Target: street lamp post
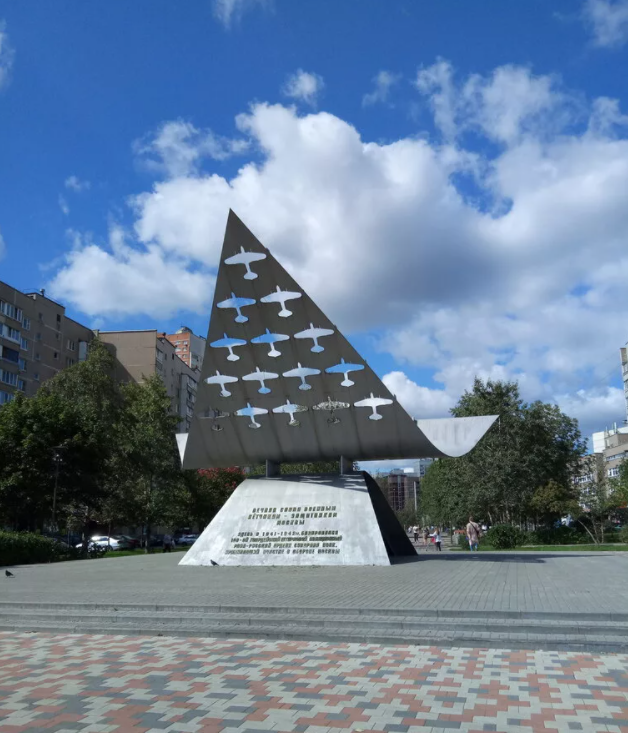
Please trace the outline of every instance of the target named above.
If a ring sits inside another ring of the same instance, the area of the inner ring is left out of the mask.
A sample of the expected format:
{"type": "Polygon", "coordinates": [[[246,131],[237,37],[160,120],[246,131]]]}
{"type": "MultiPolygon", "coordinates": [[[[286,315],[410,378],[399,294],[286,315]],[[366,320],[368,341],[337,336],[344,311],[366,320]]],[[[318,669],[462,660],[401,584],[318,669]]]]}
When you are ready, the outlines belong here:
{"type": "Polygon", "coordinates": [[[52,514],[52,527],[53,531],[56,531],[56,506],[60,465],[62,462],[61,452],[62,448],[61,446],[54,446],[53,460],[55,464],[55,475],[53,495],[52,514]]]}

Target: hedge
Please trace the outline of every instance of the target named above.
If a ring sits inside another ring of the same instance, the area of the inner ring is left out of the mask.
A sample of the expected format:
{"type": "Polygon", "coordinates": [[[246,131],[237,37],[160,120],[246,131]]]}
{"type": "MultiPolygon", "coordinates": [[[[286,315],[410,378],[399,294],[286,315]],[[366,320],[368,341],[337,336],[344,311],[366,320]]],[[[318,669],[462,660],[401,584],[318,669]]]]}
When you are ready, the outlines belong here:
{"type": "Polygon", "coordinates": [[[507,524],[498,524],[491,527],[486,533],[483,538],[484,542],[489,545],[498,550],[507,549],[511,549],[524,544],[526,537],[525,533],[515,526],[507,524]]]}
{"type": "Polygon", "coordinates": [[[0,566],[20,564],[42,563],[73,559],[80,555],[76,550],[58,542],[53,539],[32,533],[0,531],[0,566]]]}

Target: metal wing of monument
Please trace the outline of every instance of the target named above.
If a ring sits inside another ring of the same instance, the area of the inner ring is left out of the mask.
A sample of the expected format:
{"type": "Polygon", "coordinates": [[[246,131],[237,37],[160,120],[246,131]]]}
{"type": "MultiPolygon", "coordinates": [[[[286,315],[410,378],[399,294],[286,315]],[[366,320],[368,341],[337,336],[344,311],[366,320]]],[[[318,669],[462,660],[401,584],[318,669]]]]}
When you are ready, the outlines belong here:
{"type": "Polygon", "coordinates": [[[256,465],[268,460],[281,463],[337,459],[340,455],[353,460],[372,460],[456,456],[469,452],[495,420],[495,416],[414,421],[346,338],[234,213],[230,211],[217,276],[206,347],[193,418],[187,441],[179,440],[184,452],[183,468],[256,465]],[[219,421],[206,416],[224,414],[219,421]],[[238,306],[228,302],[235,298],[238,306]]]}

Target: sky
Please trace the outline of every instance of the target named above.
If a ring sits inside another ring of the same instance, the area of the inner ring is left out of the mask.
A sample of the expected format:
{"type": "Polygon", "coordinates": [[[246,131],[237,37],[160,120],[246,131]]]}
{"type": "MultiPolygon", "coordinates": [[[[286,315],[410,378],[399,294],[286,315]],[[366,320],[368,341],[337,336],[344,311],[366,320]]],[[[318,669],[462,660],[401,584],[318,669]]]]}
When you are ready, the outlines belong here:
{"type": "Polygon", "coordinates": [[[584,435],[626,419],[618,351],[628,337],[628,0],[389,0],[143,0],[103,3],[92,0],[0,0],[0,279],[24,290],[41,289],[67,306],[67,314],[92,328],[175,330],[184,324],[205,336],[228,209],[234,210],[348,337],[410,413],[417,418],[445,416],[476,377],[518,380],[524,399],[551,401],[579,420],[584,435]]]}

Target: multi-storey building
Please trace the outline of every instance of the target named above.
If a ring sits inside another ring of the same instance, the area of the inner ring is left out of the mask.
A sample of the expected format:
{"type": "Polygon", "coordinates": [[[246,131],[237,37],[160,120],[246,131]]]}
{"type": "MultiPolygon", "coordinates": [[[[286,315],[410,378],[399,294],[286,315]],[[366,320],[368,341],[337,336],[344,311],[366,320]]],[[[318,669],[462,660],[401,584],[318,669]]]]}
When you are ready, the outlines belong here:
{"type": "Polygon", "coordinates": [[[0,405],[12,400],[16,391],[22,391],[28,396],[32,396],[42,382],[52,377],[62,369],[86,358],[88,345],[93,337],[91,330],[66,316],[64,306],[46,297],[44,291],[24,293],[0,281],[0,405]]]}
{"type": "Polygon", "coordinates": [[[388,475],[387,480],[387,495],[388,501],[394,511],[399,511],[408,506],[414,509],[418,507],[420,484],[420,477],[413,474],[413,469],[392,469],[388,475]]]}
{"type": "Polygon", "coordinates": [[[186,326],[182,326],[175,334],[169,334],[165,336],[175,347],[177,355],[191,368],[200,371],[202,365],[206,342],[205,338],[195,335],[190,328],[186,326]]]}
{"type": "Polygon", "coordinates": [[[116,359],[116,376],[119,381],[133,381],[140,382],[143,378],[156,374],[161,377],[171,400],[171,412],[179,417],[179,432],[189,432],[197,388],[198,372],[191,368],[177,355],[175,346],[168,339],[164,333],[160,333],[155,330],[142,330],[138,331],[97,331],[100,340],[109,346],[116,359]]]}

